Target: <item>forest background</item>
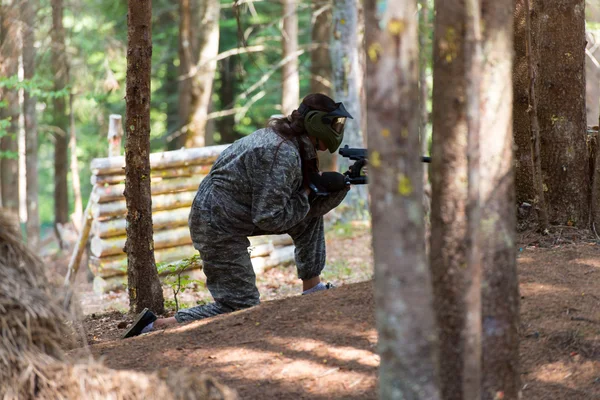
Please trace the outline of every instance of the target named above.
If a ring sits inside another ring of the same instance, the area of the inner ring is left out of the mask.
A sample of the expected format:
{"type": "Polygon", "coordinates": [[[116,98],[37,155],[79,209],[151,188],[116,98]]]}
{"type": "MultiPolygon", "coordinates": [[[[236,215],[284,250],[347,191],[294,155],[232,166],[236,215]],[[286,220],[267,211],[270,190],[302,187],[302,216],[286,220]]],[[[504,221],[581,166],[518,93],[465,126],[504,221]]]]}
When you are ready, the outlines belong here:
{"type": "MultiPolygon", "coordinates": [[[[68,173],[67,205],[56,206],[56,152],[61,142],[63,149],[73,128],[77,138],[76,152],[82,203],[86,204],[90,191],[90,160],[107,155],[106,135],[111,114],[125,115],[125,85],[127,30],[125,2],[89,0],[46,0],[37,2],[13,0],[3,0],[1,41],[4,60],[11,47],[18,46],[23,38],[12,36],[16,22],[9,10],[27,3],[35,8],[34,28],[35,72],[30,80],[23,77],[23,59],[13,75],[4,70],[0,77],[0,160],[16,160],[18,153],[7,141],[14,139],[6,90],[20,89],[21,100],[27,92],[36,98],[39,217],[43,229],[51,228],[56,219],[57,209],[65,208],[70,216],[76,208],[73,174],[68,173]],[[61,7],[65,48],[56,50],[57,21],[53,19],[53,8],[61,7]],[[57,65],[60,51],[64,53],[68,72],[63,81],[64,87],[57,88],[57,65]],[[63,99],[64,112],[56,112],[57,99],[63,99]]],[[[209,11],[190,9],[190,0],[171,1],[155,0],[153,4],[153,49],[152,62],[151,143],[152,151],[172,150],[186,146],[184,113],[182,104],[191,103],[182,92],[191,88],[193,79],[182,74],[182,61],[187,54],[182,50],[186,38],[181,33],[187,21],[195,52],[199,53],[202,37],[218,40],[218,53],[215,72],[203,76],[202,81],[210,80],[211,94],[208,106],[204,145],[229,143],[264,126],[272,115],[282,113],[282,80],[286,70],[282,68],[283,18],[286,14],[284,1],[231,2],[219,1],[218,35],[207,35],[206,24],[198,20],[209,11]]],[[[328,2],[295,1],[298,20],[298,63],[297,68],[300,98],[314,90],[314,73],[319,69],[325,83],[320,89],[331,92],[331,78],[343,64],[326,60],[315,66],[315,54],[321,52],[321,59],[328,58],[332,22],[328,2]],[[315,27],[322,27],[321,43],[315,42],[315,27]],[[315,22],[315,15],[329,13],[328,19],[315,22]]],[[[586,71],[588,126],[598,125],[600,88],[600,5],[597,1],[589,0],[586,5],[587,54],[586,71]]],[[[420,24],[423,63],[428,90],[427,109],[431,111],[433,12],[429,11],[420,24]]],[[[25,146],[22,119],[19,123],[20,181],[20,214],[22,222],[26,221],[25,146]]],[[[335,1],[333,7],[357,10],[361,9],[356,1],[335,1]]],[[[423,0],[421,6],[433,11],[433,0],[423,0]]],[[[70,161],[70,154],[63,150],[65,167],[70,161]]],[[[431,121],[426,118],[428,136],[431,137],[431,121]]],[[[11,172],[4,166],[4,174],[11,172]]]]}
{"type": "MultiPolygon", "coordinates": [[[[36,8],[34,23],[35,73],[31,79],[23,78],[23,58],[12,75],[6,68],[0,76],[0,137],[3,145],[0,154],[2,160],[17,160],[18,154],[9,142],[17,136],[11,130],[11,107],[16,107],[8,96],[8,91],[20,91],[21,104],[26,93],[36,97],[39,216],[43,231],[52,228],[56,214],[55,151],[66,142],[73,128],[77,138],[76,152],[82,201],[85,206],[91,190],[89,165],[93,158],[107,156],[107,135],[110,114],[125,115],[125,88],[127,39],[127,2],[89,0],[24,2],[17,0],[2,0],[0,41],[5,62],[10,49],[20,45],[23,38],[17,36],[18,13],[10,11],[27,3],[36,8]],[[58,54],[64,49],[56,49],[57,21],[53,19],[53,8],[61,7],[67,71],[63,88],[57,88],[58,54]],[[62,99],[64,110],[57,110],[57,99],[62,99]]],[[[195,2],[155,0],[153,4],[153,32],[151,122],[151,147],[153,152],[177,149],[186,145],[185,124],[182,115],[183,102],[190,108],[190,100],[181,93],[193,87],[195,77],[183,76],[181,67],[185,38],[181,34],[182,25],[187,18],[194,53],[200,53],[203,37],[218,41],[218,59],[214,73],[206,76],[212,86],[205,137],[205,145],[229,143],[264,126],[272,115],[282,113],[282,30],[285,2],[273,1],[243,2],[236,9],[231,1],[220,1],[218,35],[207,35],[203,14],[212,11],[193,9],[195,2]]],[[[298,66],[300,98],[311,91],[311,52],[319,52],[318,46],[312,46],[312,16],[317,2],[295,2],[298,21],[298,66]]],[[[21,155],[20,213],[22,222],[26,219],[25,150],[22,118],[19,124],[19,151],[21,155]]],[[[75,210],[73,175],[68,173],[68,212],[70,216],[75,210]]],[[[64,151],[63,169],[69,165],[71,156],[64,151]]],[[[331,8],[323,10],[329,13],[328,32],[331,27],[331,8]]],[[[4,162],[3,174],[10,173],[4,162]]],[[[2,199],[9,193],[5,186],[2,199]]]]}

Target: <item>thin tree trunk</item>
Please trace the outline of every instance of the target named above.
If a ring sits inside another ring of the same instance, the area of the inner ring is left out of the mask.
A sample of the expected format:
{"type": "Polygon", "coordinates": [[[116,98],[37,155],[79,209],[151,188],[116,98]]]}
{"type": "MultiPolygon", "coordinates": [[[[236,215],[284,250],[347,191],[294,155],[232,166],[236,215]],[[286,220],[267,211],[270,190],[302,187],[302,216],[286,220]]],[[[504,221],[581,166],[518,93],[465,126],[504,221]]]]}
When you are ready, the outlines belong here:
{"type": "MultiPolygon", "coordinates": [[[[312,0],[311,5],[311,36],[313,44],[317,44],[320,46],[311,51],[310,84],[310,93],[322,93],[332,97],[332,65],[330,56],[329,43],[331,39],[332,23],[332,0],[312,0]]],[[[336,155],[328,152],[319,152],[319,164],[321,170],[336,170],[336,155]]]]}
{"type": "Polygon", "coordinates": [[[75,226],[78,231],[81,231],[83,214],[82,201],[81,186],[79,172],[77,153],[77,146],[75,122],[73,105],[74,99],[73,93],[69,95],[69,101],[70,129],[70,137],[69,146],[71,153],[70,162],[74,199],[74,213],[72,218],[75,226]]]}
{"type": "MultiPolygon", "coordinates": [[[[361,24],[359,16],[362,5],[359,0],[334,0],[333,9],[333,36],[331,44],[331,58],[333,66],[334,92],[334,101],[343,102],[346,108],[353,118],[347,120],[341,147],[347,145],[352,148],[361,148],[365,146],[363,127],[363,104],[361,96],[364,84],[364,71],[361,56],[364,51],[364,36],[360,33],[364,31],[364,23],[361,24]]],[[[346,197],[339,210],[342,214],[343,219],[354,220],[363,220],[368,218],[368,212],[367,187],[356,184],[346,197]]],[[[346,171],[349,165],[348,159],[337,156],[338,171],[346,171]]]]}
{"type": "MultiPolygon", "coordinates": [[[[234,55],[219,61],[220,78],[219,98],[223,109],[229,109],[234,107],[235,97],[235,88],[237,83],[236,74],[240,56],[234,55]]],[[[233,115],[228,115],[218,118],[215,122],[217,131],[219,132],[221,139],[220,144],[232,143],[241,137],[235,130],[235,120],[233,115]]]]}
{"type": "Polygon", "coordinates": [[[313,0],[311,4],[311,36],[313,44],[317,44],[320,46],[311,51],[310,84],[310,89],[311,93],[322,93],[331,96],[332,92],[332,66],[329,49],[329,43],[331,39],[332,23],[332,2],[329,0],[313,0]]]}
{"type": "Polygon", "coordinates": [[[480,194],[482,199],[481,220],[486,222],[482,228],[480,238],[482,244],[484,268],[482,290],[483,306],[482,310],[483,322],[482,333],[483,363],[482,400],[498,399],[501,395],[503,399],[518,399],[520,390],[519,359],[519,292],[516,263],[516,233],[515,196],[513,166],[512,104],[513,94],[511,81],[513,69],[512,59],[513,17],[514,5],[512,0],[483,0],[483,56],[482,105],[481,121],[486,121],[486,126],[494,127],[492,131],[481,136],[480,194]]]}
{"type": "Polygon", "coordinates": [[[179,120],[182,133],[175,140],[176,144],[172,149],[177,149],[185,146],[187,127],[191,113],[192,99],[192,86],[188,77],[193,76],[193,69],[196,63],[196,58],[195,51],[192,47],[191,16],[191,8],[190,4],[191,0],[179,0],[179,95],[178,106],[179,120]]]}
{"type": "MultiPolygon", "coordinates": [[[[62,249],[66,246],[62,239],[57,224],[66,224],[69,220],[68,180],[67,179],[69,166],[68,153],[69,137],[67,133],[69,124],[66,109],[65,97],[59,96],[53,99],[53,115],[54,125],[62,130],[62,134],[55,134],[54,171],[54,215],[55,231],[62,249]]],[[[62,91],[68,83],[69,76],[68,63],[66,55],[65,34],[63,23],[63,0],[52,0],[52,22],[51,41],[52,67],[54,75],[54,91],[62,91]]]]}
{"type": "MultiPolygon", "coordinates": [[[[19,107],[18,92],[13,88],[5,87],[0,89],[0,100],[6,103],[0,106],[0,119],[8,122],[4,136],[0,135],[0,154],[5,154],[0,156],[0,205],[18,215],[19,209],[19,189],[18,134],[19,107]]],[[[1,4],[0,19],[0,76],[8,78],[18,75],[18,62],[20,51],[20,36],[18,26],[19,12],[18,5],[13,1],[8,1],[1,4]]]]}
{"type": "Polygon", "coordinates": [[[464,3],[460,0],[447,0],[436,3],[435,14],[433,108],[433,133],[431,178],[432,192],[430,258],[435,298],[435,308],[439,330],[441,369],[441,388],[444,400],[460,400],[464,399],[463,387],[465,362],[464,358],[465,338],[464,334],[466,307],[464,295],[469,277],[465,267],[467,263],[466,246],[468,240],[466,210],[468,198],[467,136],[468,132],[466,113],[466,73],[463,40],[465,36],[464,22],[466,17],[464,3]]]}
{"type": "Polygon", "coordinates": [[[128,0],[128,42],[127,65],[126,106],[126,130],[125,163],[126,183],[124,193],[127,205],[127,239],[125,245],[128,261],[127,267],[130,307],[132,311],[138,312],[147,307],[158,313],[162,313],[164,309],[164,299],[155,263],[152,220],[152,202],[150,180],[150,119],[152,34],[151,29],[152,4],[150,0],[128,0]]]}
{"type": "MultiPolygon", "coordinates": [[[[428,141],[427,128],[429,121],[429,115],[427,106],[429,95],[429,90],[427,82],[428,48],[428,36],[431,29],[429,22],[429,13],[428,4],[429,0],[419,0],[420,7],[419,28],[419,78],[420,98],[419,96],[420,110],[420,124],[419,128],[421,144],[421,151],[423,155],[428,154],[428,141]]],[[[424,173],[427,175],[427,168],[424,173]]]]}
{"type": "Polygon", "coordinates": [[[434,400],[441,398],[438,386],[436,332],[430,276],[425,255],[422,202],[423,188],[422,184],[423,174],[420,161],[418,102],[413,101],[418,97],[418,50],[417,23],[415,19],[416,1],[388,1],[381,17],[388,24],[382,29],[377,16],[377,0],[367,0],[365,4],[368,45],[368,111],[370,163],[370,189],[372,198],[373,240],[375,263],[375,284],[376,316],[379,335],[379,351],[381,358],[379,373],[379,395],[381,399],[434,400]]]}
{"type": "Polygon", "coordinates": [[[299,85],[298,56],[294,55],[298,50],[298,20],[296,0],[283,0],[283,14],[282,47],[282,59],[289,59],[282,67],[282,114],[287,116],[298,107],[300,94],[299,85]]]}
{"type": "MultiPolygon", "coordinates": [[[[218,53],[220,4],[219,0],[199,0],[197,17],[198,27],[193,30],[196,32],[198,43],[197,47],[192,44],[192,48],[196,50],[197,60],[191,80],[192,89],[191,109],[187,119],[187,125],[185,147],[205,147],[205,141],[207,118],[217,63],[216,58],[218,53]]],[[[185,80],[189,85],[190,79],[185,80]]],[[[193,37],[191,42],[196,42],[193,37]]]]}
{"type": "MultiPolygon", "coordinates": [[[[38,140],[36,110],[36,97],[31,95],[29,91],[25,90],[24,93],[23,106],[24,122],[26,141],[26,168],[27,194],[26,198],[27,210],[27,237],[28,243],[31,248],[37,248],[40,237],[40,225],[38,199],[38,140]]],[[[23,47],[23,71],[25,80],[31,80],[35,73],[35,36],[37,1],[21,1],[21,8],[23,47]]]]}

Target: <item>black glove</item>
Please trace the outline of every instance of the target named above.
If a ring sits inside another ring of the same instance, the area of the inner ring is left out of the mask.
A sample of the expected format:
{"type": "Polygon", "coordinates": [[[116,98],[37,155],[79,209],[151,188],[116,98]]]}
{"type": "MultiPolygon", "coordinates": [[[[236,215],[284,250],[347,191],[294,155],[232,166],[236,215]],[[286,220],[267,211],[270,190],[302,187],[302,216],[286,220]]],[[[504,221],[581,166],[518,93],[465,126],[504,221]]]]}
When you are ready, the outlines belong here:
{"type": "Polygon", "coordinates": [[[311,176],[310,188],[315,194],[324,196],[330,193],[337,192],[344,189],[348,186],[349,182],[347,182],[346,176],[337,172],[324,172],[320,174],[316,173],[311,176]]]}

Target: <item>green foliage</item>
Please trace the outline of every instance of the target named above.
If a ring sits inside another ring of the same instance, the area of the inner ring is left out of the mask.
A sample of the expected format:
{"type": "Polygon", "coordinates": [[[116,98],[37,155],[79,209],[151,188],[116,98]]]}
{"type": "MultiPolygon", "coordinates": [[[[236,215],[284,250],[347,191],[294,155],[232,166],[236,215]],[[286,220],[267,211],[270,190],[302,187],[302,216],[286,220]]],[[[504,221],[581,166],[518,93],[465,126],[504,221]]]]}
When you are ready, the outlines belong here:
{"type": "MultiPolygon", "coordinates": [[[[192,286],[204,286],[204,283],[198,280],[190,278],[190,275],[182,275],[187,271],[200,263],[200,255],[194,255],[193,257],[172,263],[161,263],[157,264],[157,270],[160,275],[166,275],[164,281],[172,290],[174,299],[173,300],[176,312],[180,309],[180,305],[178,295],[192,286]]],[[[172,308],[172,304],[166,300],[165,307],[172,308]]]]}
{"type": "MultiPolygon", "coordinates": [[[[37,98],[39,147],[38,162],[40,218],[43,223],[51,223],[54,218],[53,192],[54,188],[54,141],[56,130],[47,128],[65,124],[64,120],[54,114],[52,99],[61,97],[68,101],[68,95],[73,93],[73,110],[77,140],[77,152],[84,204],[91,190],[89,165],[93,158],[106,156],[108,146],[106,138],[109,114],[121,114],[125,119],[125,93],[127,62],[127,2],[114,0],[76,0],[65,4],[63,22],[66,33],[66,48],[69,64],[70,85],[65,90],[55,91],[51,51],[52,12],[49,0],[44,0],[39,4],[36,25],[36,73],[33,79],[21,81],[16,77],[0,77],[0,86],[26,90],[37,98]]],[[[262,52],[244,52],[221,62],[230,62],[232,66],[233,101],[221,99],[221,90],[225,81],[218,72],[215,78],[212,111],[239,110],[234,117],[234,133],[238,136],[246,135],[265,125],[271,115],[280,113],[281,91],[281,69],[273,68],[281,59],[281,26],[282,6],[280,2],[241,3],[237,19],[231,1],[222,0],[219,53],[247,46],[265,46],[262,52]],[[257,84],[265,76],[264,82],[257,84]]],[[[179,12],[178,3],[170,0],[154,0],[153,5],[153,39],[151,95],[151,151],[163,151],[173,144],[166,140],[181,126],[178,118],[179,12]]],[[[298,5],[300,50],[311,44],[310,1],[300,1],[298,5]]],[[[310,67],[310,52],[306,51],[300,56],[299,65],[301,96],[307,95],[309,89],[310,67]]],[[[0,120],[0,132],[6,129],[7,120],[0,120]]],[[[217,144],[223,137],[218,131],[214,136],[217,144]]]]}

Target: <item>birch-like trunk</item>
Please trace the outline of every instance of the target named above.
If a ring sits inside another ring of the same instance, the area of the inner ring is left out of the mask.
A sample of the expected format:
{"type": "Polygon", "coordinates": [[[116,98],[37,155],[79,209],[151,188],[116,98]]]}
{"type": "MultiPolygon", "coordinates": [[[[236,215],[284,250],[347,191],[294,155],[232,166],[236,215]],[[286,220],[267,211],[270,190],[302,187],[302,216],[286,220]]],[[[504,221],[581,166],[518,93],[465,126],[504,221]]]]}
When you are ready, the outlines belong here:
{"type": "MultiPolygon", "coordinates": [[[[365,147],[363,118],[365,114],[363,105],[365,72],[364,67],[364,22],[362,18],[362,3],[357,0],[333,0],[333,35],[331,45],[331,57],[333,70],[334,100],[338,102],[343,102],[346,108],[353,118],[347,120],[343,140],[341,147],[347,145],[352,148],[361,148],[365,147]]],[[[344,220],[363,220],[368,218],[368,198],[366,186],[355,185],[346,197],[343,203],[336,210],[341,213],[344,220]]],[[[341,172],[347,171],[350,161],[338,155],[337,160],[337,168],[341,172]]]]}
{"type": "Polygon", "coordinates": [[[438,387],[436,326],[433,307],[433,295],[429,270],[425,254],[423,210],[422,204],[423,186],[423,171],[420,160],[418,92],[418,48],[416,12],[416,1],[387,1],[379,20],[375,0],[367,0],[365,4],[368,58],[368,123],[370,131],[368,138],[370,155],[369,188],[372,197],[373,239],[375,274],[376,317],[379,334],[379,351],[381,358],[379,373],[379,395],[380,399],[431,400],[441,399],[438,387]]]}
{"type": "Polygon", "coordinates": [[[282,65],[282,102],[281,106],[283,115],[289,115],[298,107],[300,94],[299,86],[298,55],[298,17],[296,0],[283,0],[283,18],[282,41],[282,58],[287,61],[282,65]]]}
{"type": "MultiPolygon", "coordinates": [[[[26,196],[27,222],[26,226],[28,243],[31,248],[37,248],[40,237],[40,224],[38,198],[38,139],[36,109],[36,97],[32,95],[25,89],[23,103],[24,124],[26,143],[26,196]]],[[[21,1],[21,8],[22,32],[23,47],[22,51],[24,80],[29,80],[33,78],[36,66],[35,59],[36,52],[35,47],[35,43],[36,11],[39,5],[37,1],[21,1]]]]}

